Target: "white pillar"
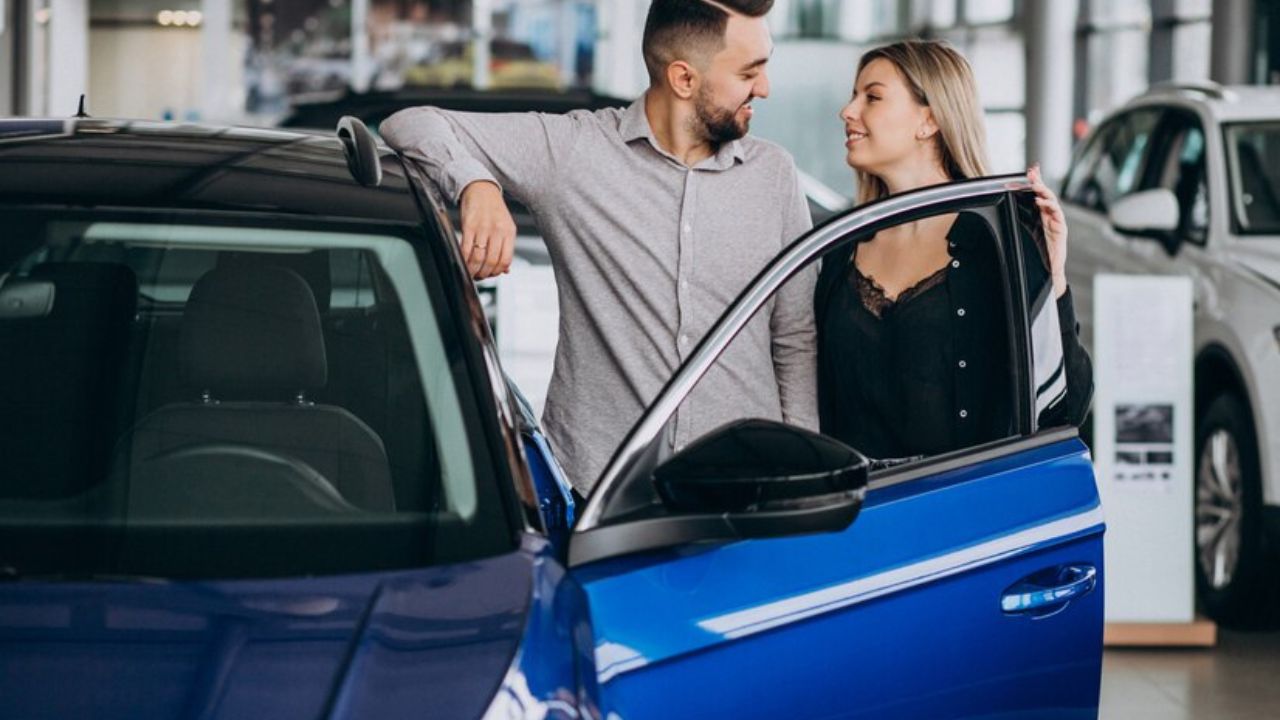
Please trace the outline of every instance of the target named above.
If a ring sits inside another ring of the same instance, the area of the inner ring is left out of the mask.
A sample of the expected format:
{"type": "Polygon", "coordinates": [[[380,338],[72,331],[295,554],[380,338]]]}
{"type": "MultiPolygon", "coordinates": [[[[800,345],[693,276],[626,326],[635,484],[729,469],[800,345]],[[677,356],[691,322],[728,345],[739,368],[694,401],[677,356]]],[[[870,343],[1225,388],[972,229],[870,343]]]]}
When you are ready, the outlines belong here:
{"type": "Polygon", "coordinates": [[[489,88],[490,83],[490,44],[492,37],[492,0],[472,0],[472,42],[474,66],[472,83],[474,88],[481,89],[489,88]]]}
{"type": "Polygon", "coordinates": [[[232,121],[237,114],[232,78],[233,64],[238,61],[232,57],[232,9],[230,0],[202,0],[203,19],[200,27],[201,41],[201,60],[203,80],[199,95],[200,121],[216,123],[232,121]]]}
{"type": "Polygon", "coordinates": [[[370,86],[374,69],[369,46],[369,33],[367,23],[369,7],[369,0],[352,0],[351,13],[352,67],[351,88],[357,92],[366,92],[370,86]]]}
{"type": "Polygon", "coordinates": [[[1040,162],[1044,176],[1051,184],[1065,175],[1069,165],[1072,143],[1075,35],[1078,6],[1076,0],[1027,0],[1024,5],[1026,66],[1025,81],[1025,105],[1027,145],[1026,156],[1029,163],[1040,162]]]}
{"type": "Polygon", "coordinates": [[[560,82],[562,86],[568,87],[573,85],[576,78],[577,38],[578,19],[577,10],[577,3],[572,0],[559,0],[557,9],[559,38],[560,38],[558,63],[560,71],[560,82]]]}
{"type": "MultiPolygon", "coordinates": [[[[80,96],[88,91],[88,3],[84,0],[51,0],[48,9],[48,42],[45,114],[56,117],[70,116],[76,114],[80,96]]],[[[91,115],[93,98],[88,98],[87,105],[91,115]]]]}
{"type": "Polygon", "coordinates": [[[639,96],[648,87],[649,81],[642,54],[643,30],[649,3],[632,0],[599,0],[597,7],[599,31],[596,44],[594,85],[597,92],[629,99],[639,96]]]}

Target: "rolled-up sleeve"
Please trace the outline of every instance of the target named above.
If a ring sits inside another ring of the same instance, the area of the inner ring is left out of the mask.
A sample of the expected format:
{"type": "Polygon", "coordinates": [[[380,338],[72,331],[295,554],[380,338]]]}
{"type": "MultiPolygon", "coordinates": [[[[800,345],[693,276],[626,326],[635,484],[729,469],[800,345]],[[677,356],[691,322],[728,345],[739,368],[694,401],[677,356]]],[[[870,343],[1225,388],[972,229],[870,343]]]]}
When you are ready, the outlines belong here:
{"type": "MultiPolygon", "coordinates": [[[[813,297],[818,274],[817,264],[811,264],[787,282],[777,295],[771,319],[772,351],[784,422],[816,431],[819,427],[816,379],[816,335],[813,308],[813,297]]],[[[786,196],[783,248],[813,228],[808,205],[792,166],[786,196]]]]}
{"type": "Polygon", "coordinates": [[[378,129],[386,143],[407,158],[419,164],[428,176],[453,202],[458,202],[466,187],[476,181],[493,182],[514,198],[529,206],[536,201],[540,191],[553,187],[565,153],[574,150],[573,134],[581,119],[578,113],[559,115],[536,113],[474,113],[450,111],[424,106],[399,111],[383,122],[378,129]]]}

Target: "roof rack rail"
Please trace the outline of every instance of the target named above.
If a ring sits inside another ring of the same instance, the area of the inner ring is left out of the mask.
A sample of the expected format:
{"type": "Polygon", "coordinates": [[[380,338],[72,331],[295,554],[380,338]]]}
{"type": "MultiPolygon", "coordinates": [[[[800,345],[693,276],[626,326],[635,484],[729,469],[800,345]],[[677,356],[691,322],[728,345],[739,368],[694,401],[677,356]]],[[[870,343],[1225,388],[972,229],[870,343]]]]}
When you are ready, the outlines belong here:
{"type": "Polygon", "coordinates": [[[1232,93],[1219,83],[1209,80],[1201,80],[1199,81],[1165,81],[1154,84],[1148,90],[1148,94],[1163,93],[1199,93],[1216,100],[1229,100],[1233,97],[1232,93]]]}
{"type": "Polygon", "coordinates": [[[365,187],[378,187],[382,180],[382,167],[377,147],[377,141],[373,134],[359,118],[347,114],[340,119],[337,126],[337,135],[344,147],[344,151],[349,169],[354,179],[365,187]]]}

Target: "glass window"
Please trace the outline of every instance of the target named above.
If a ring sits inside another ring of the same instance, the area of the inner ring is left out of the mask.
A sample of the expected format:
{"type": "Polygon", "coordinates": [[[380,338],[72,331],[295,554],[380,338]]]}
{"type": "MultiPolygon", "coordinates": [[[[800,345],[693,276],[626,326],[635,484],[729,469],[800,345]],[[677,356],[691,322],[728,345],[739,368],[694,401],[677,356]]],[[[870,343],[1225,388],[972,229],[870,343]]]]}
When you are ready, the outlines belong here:
{"type": "Polygon", "coordinates": [[[1098,132],[1099,140],[1091,142],[1077,162],[1080,170],[1073,170],[1068,180],[1066,192],[1068,200],[1105,213],[1114,200],[1136,189],[1146,157],[1150,139],[1160,117],[1160,111],[1152,109],[1142,109],[1133,111],[1113,120],[1098,132]]]}
{"type": "Polygon", "coordinates": [[[1174,192],[1179,204],[1179,234],[1185,239],[1202,245],[1206,240],[1208,231],[1209,205],[1206,172],[1205,136],[1199,121],[1195,117],[1179,113],[1170,117],[1162,142],[1162,155],[1150,174],[1152,187],[1164,188],[1174,192]]]}
{"type": "MultiPolygon", "coordinates": [[[[780,410],[802,407],[803,403],[789,405],[773,374],[800,340],[778,335],[780,329],[803,330],[802,320],[815,310],[819,349],[817,399],[821,433],[844,442],[886,467],[959,451],[1014,435],[1017,392],[1013,379],[1008,288],[999,253],[994,206],[935,215],[919,220],[935,240],[924,261],[904,270],[901,257],[890,250],[901,241],[888,227],[877,236],[857,235],[824,255],[820,273],[817,261],[782,287],[739,333],[682,404],[669,429],[672,448],[678,451],[716,428],[727,398],[732,398],[735,411],[750,417],[777,417],[780,410]]],[[[797,398],[807,390],[791,387],[797,398]]],[[[783,415],[791,423],[802,419],[783,415]]]]}
{"type": "Polygon", "coordinates": [[[356,572],[454,561],[509,550],[513,537],[479,437],[464,368],[451,355],[430,259],[414,251],[409,227],[352,230],[259,223],[231,226],[225,218],[157,222],[130,216],[9,211],[0,219],[10,231],[0,267],[0,411],[6,420],[0,450],[0,545],[14,550],[3,559],[18,575],[78,572],[186,577],[245,577],[356,572]]]}
{"type": "Polygon", "coordinates": [[[1280,122],[1230,125],[1225,131],[1231,188],[1231,203],[1236,224],[1245,233],[1280,234],[1280,129],[1280,122]]]}

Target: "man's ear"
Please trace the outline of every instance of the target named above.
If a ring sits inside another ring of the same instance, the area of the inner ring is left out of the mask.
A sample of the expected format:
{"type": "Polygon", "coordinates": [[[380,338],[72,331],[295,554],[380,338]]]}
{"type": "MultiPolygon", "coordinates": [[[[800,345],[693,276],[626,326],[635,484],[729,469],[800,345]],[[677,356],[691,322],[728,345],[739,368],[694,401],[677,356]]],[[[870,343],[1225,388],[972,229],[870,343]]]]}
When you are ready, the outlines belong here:
{"type": "Polygon", "coordinates": [[[666,75],[668,85],[675,96],[684,100],[692,99],[697,90],[701,80],[699,72],[689,63],[681,60],[672,62],[667,66],[666,75]]]}

